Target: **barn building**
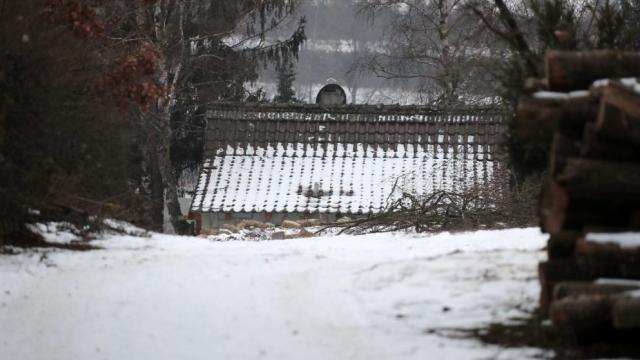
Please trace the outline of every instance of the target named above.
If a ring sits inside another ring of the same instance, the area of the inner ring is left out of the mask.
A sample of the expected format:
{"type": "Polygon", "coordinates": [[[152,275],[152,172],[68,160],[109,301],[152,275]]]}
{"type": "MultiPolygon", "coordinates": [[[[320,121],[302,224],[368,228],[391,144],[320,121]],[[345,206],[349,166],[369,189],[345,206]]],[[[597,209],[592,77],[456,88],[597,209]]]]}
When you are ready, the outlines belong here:
{"type": "Polygon", "coordinates": [[[287,219],[318,218],[329,221],[345,216],[355,217],[384,211],[388,202],[403,191],[424,195],[434,189],[465,188],[503,184],[496,180],[504,169],[498,145],[505,131],[504,114],[480,108],[444,113],[423,107],[407,106],[340,105],[336,89],[332,87],[326,96],[319,94],[317,105],[219,104],[209,111],[206,137],[205,156],[190,214],[203,228],[218,228],[224,224],[250,219],[278,224],[287,219]]]}

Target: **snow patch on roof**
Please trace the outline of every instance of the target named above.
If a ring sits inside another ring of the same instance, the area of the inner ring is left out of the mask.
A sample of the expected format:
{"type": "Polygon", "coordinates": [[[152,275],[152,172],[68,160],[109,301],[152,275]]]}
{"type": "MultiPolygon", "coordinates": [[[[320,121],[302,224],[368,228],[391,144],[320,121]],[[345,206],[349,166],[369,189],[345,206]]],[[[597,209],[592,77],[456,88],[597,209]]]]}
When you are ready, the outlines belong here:
{"type": "Polygon", "coordinates": [[[384,147],[379,145],[338,143],[325,145],[307,144],[277,143],[266,147],[240,146],[221,149],[214,158],[207,160],[202,172],[192,209],[203,212],[300,212],[356,214],[377,213],[385,209],[389,201],[396,199],[404,192],[416,194],[426,194],[435,190],[462,190],[480,185],[485,185],[492,179],[496,164],[480,145],[450,146],[408,144],[384,147]]]}

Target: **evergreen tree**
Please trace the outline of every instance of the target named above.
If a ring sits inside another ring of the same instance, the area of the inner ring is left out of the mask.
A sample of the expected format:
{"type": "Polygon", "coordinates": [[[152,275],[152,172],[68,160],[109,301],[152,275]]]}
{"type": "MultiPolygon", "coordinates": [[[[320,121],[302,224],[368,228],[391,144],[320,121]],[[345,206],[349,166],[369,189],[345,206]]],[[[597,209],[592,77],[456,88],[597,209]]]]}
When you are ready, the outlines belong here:
{"type": "Polygon", "coordinates": [[[277,68],[278,83],[277,94],[274,98],[274,103],[289,103],[300,102],[296,97],[295,91],[293,88],[293,83],[295,79],[295,75],[294,64],[290,61],[285,61],[279,66],[277,68]]]}

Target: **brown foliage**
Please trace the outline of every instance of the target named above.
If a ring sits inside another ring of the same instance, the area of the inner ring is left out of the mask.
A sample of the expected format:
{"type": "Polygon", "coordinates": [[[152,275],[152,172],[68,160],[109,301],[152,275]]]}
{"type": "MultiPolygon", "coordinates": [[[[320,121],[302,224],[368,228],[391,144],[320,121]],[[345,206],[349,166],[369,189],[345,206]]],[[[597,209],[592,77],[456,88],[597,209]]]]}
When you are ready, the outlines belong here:
{"type": "MultiPolygon", "coordinates": [[[[154,47],[147,43],[136,47],[121,47],[117,40],[112,40],[105,36],[108,30],[104,25],[105,21],[99,17],[94,7],[85,1],[73,0],[46,0],[42,6],[41,15],[52,28],[61,27],[69,31],[81,41],[90,41],[103,46],[99,48],[94,48],[102,58],[111,59],[111,63],[106,69],[104,74],[96,76],[94,89],[97,95],[105,97],[116,102],[121,107],[133,104],[145,111],[149,110],[153,104],[166,95],[166,90],[157,80],[159,64],[161,60],[161,55],[154,47]],[[113,53],[117,45],[121,49],[113,53]]],[[[155,0],[143,0],[139,6],[149,6],[156,2],[155,0]]]]}
{"type": "Polygon", "coordinates": [[[42,15],[50,25],[61,25],[66,27],[73,32],[74,35],[81,38],[91,38],[104,33],[104,28],[95,11],[92,7],[84,2],[76,0],[45,0],[42,10],[42,15]]]}
{"type": "Polygon", "coordinates": [[[124,105],[128,102],[132,102],[146,111],[161,98],[166,96],[166,90],[164,86],[160,85],[156,79],[159,63],[161,58],[159,53],[151,45],[145,45],[136,53],[132,54],[121,60],[116,62],[115,68],[99,79],[96,83],[96,89],[99,94],[103,94],[115,99],[120,105],[124,105]]]}

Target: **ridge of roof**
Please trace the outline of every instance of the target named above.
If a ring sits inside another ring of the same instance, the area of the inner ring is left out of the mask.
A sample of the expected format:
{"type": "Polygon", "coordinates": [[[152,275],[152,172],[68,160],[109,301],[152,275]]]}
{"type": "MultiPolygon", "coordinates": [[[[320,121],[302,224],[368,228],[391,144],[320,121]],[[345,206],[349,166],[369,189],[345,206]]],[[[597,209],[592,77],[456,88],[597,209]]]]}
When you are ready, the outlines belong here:
{"type": "Polygon", "coordinates": [[[214,113],[224,111],[236,111],[241,113],[262,112],[282,112],[325,113],[348,114],[381,114],[416,115],[435,115],[458,114],[484,114],[488,113],[497,114],[505,114],[509,111],[504,108],[493,106],[469,106],[450,109],[443,109],[426,105],[411,105],[357,104],[335,105],[330,106],[317,104],[285,104],[263,103],[216,102],[215,102],[208,105],[208,113],[214,113]]]}

